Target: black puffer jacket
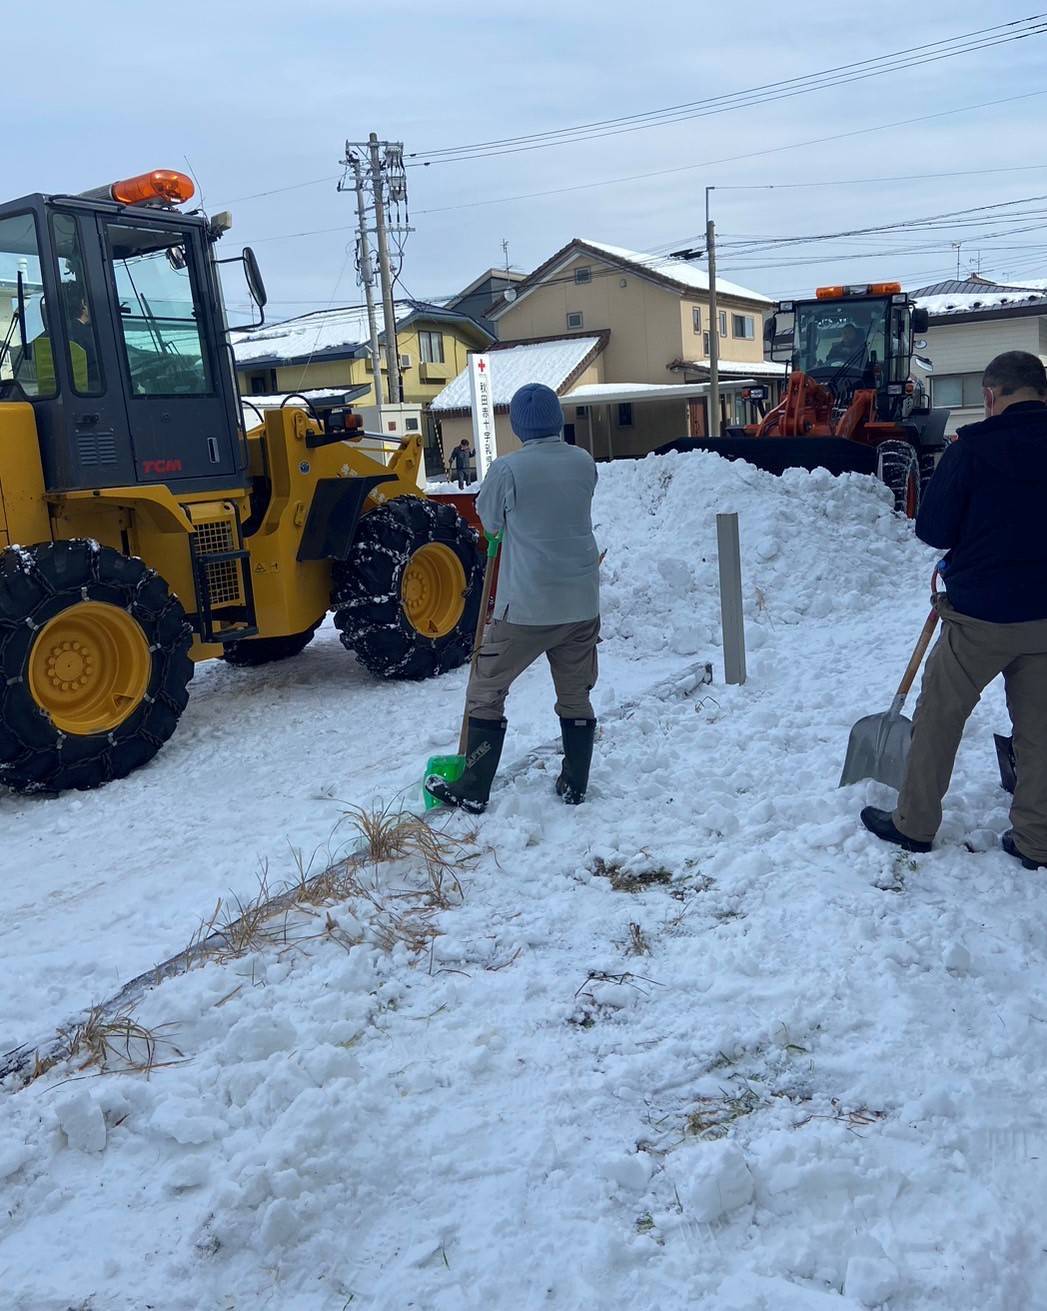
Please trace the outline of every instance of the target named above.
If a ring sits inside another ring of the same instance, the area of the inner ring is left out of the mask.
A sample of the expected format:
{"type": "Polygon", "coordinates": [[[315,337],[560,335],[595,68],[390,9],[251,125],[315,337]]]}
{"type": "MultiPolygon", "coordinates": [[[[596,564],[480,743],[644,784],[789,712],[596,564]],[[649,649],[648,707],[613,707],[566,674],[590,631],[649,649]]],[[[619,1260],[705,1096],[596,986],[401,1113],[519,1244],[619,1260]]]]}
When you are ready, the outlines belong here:
{"type": "Polygon", "coordinates": [[[1000,415],[965,427],[943,455],[928,487],[915,524],[917,535],[930,546],[949,549],[941,572],[951,604],[962,613],[991,622],[1010,623],[1047,619],[1047,405],[1031,401],[1011,406],[1000,415]]]}

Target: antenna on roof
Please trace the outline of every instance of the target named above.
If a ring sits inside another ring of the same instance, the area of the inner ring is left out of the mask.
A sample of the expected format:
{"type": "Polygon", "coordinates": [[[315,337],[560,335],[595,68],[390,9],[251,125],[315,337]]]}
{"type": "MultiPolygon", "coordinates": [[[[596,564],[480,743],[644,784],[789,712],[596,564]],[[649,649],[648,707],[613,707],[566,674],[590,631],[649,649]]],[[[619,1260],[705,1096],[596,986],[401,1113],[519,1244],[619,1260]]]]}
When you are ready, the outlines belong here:
{"type": "Polygon", "coordinates": [[[507,287],[503,292],[503,296],[506,301],[510,303],[516,299],[517,293],[511,284],[511,278],[509,254],[509,243],[508,239],[503,237],[501,243],[504,259],[507,287]]]}

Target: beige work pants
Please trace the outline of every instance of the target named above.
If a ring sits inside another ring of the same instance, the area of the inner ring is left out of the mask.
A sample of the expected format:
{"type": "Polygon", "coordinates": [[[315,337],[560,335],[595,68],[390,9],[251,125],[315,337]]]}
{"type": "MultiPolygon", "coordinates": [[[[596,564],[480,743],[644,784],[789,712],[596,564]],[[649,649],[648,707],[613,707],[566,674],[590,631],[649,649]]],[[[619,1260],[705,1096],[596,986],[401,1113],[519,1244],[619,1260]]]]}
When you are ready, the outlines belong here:
{"type": "Polygon", "coordinates": [[[1018,781],[1010,812],[1017,848],[1032,860],[1047,861],[1047,620],[1012,624],[989,623],[957,612],[943,596],[937,601],[943,630],[927,661],[915,714],[910,756],[893,821],[903,834],[918,841],[931,841],[941,824],[943,799],[948,789],[964,726],[986,686],[1002,673],[1012,722],[1018,781]]]}
{"type": "Polygon", "coordinates": [[[597,644],[599,640],[600,622],[598,617],[589,621],[547,626],[514,624],[503,620],[494,622],[487,630],[467,691],[467,709],[470,717],[492,720],[503,719],[506,698],[512,683],[543,654],[548,659],[557,697],[555,712],[564,719],[594,719],[595,715],[589,695],[598,678],[597,644]]]}

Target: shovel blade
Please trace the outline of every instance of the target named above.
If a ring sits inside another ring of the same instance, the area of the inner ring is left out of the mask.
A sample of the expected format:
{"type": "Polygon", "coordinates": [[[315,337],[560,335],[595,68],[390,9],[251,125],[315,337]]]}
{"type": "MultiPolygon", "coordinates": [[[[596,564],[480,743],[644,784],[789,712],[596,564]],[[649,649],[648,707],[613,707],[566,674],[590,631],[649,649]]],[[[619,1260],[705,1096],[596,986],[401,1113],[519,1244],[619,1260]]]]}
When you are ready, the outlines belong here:
{"type": "Polygon", "coordinates": [[[466,766],[466,758],[462,755],[429,757],[422,780],[422,793],[426,811],[433,809],[441,805],[440,801],[429,793],[424,786],[427,778],[432,775],[437,775],[448,782],[455,782],[461,778],[466,766]]]}
{"type": "Polygon", "coordinates": [[[861,719],[852,728],[839,786],[843,787],[867,779],[877,781],[898,790],[903,782],[909,752],[912,728],[912,722],[903,715],[889,711],[861,719]]]}

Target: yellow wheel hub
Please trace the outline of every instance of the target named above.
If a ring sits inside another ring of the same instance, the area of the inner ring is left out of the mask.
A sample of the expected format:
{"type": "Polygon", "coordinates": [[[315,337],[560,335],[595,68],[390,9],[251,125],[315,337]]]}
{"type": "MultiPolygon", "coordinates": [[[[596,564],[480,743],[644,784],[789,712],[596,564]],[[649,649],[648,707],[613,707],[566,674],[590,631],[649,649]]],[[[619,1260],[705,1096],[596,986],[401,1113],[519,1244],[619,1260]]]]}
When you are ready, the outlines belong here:
{"type": "Polygon", "coordinates": [[[454,551],[442,544],[432,543],[420,548],[413,553],[404,571],[401,587],[401,602],[408,620],[416,630],[431,638],[442,637],[453,631],[463,615],[467,582],[463,566],[454,551]]]}
{"type": "Polygon", "coordinates": [[[152,661],[144,631],[126,610],[104,602],[83,602],[71,606],[47,622],[38,633],[29,655],[29,686],[34,700],[50,717],[55,726],[66,733],[85,735],[108,732],[120,725],[140,705],[149,685],[152,661]]]}

